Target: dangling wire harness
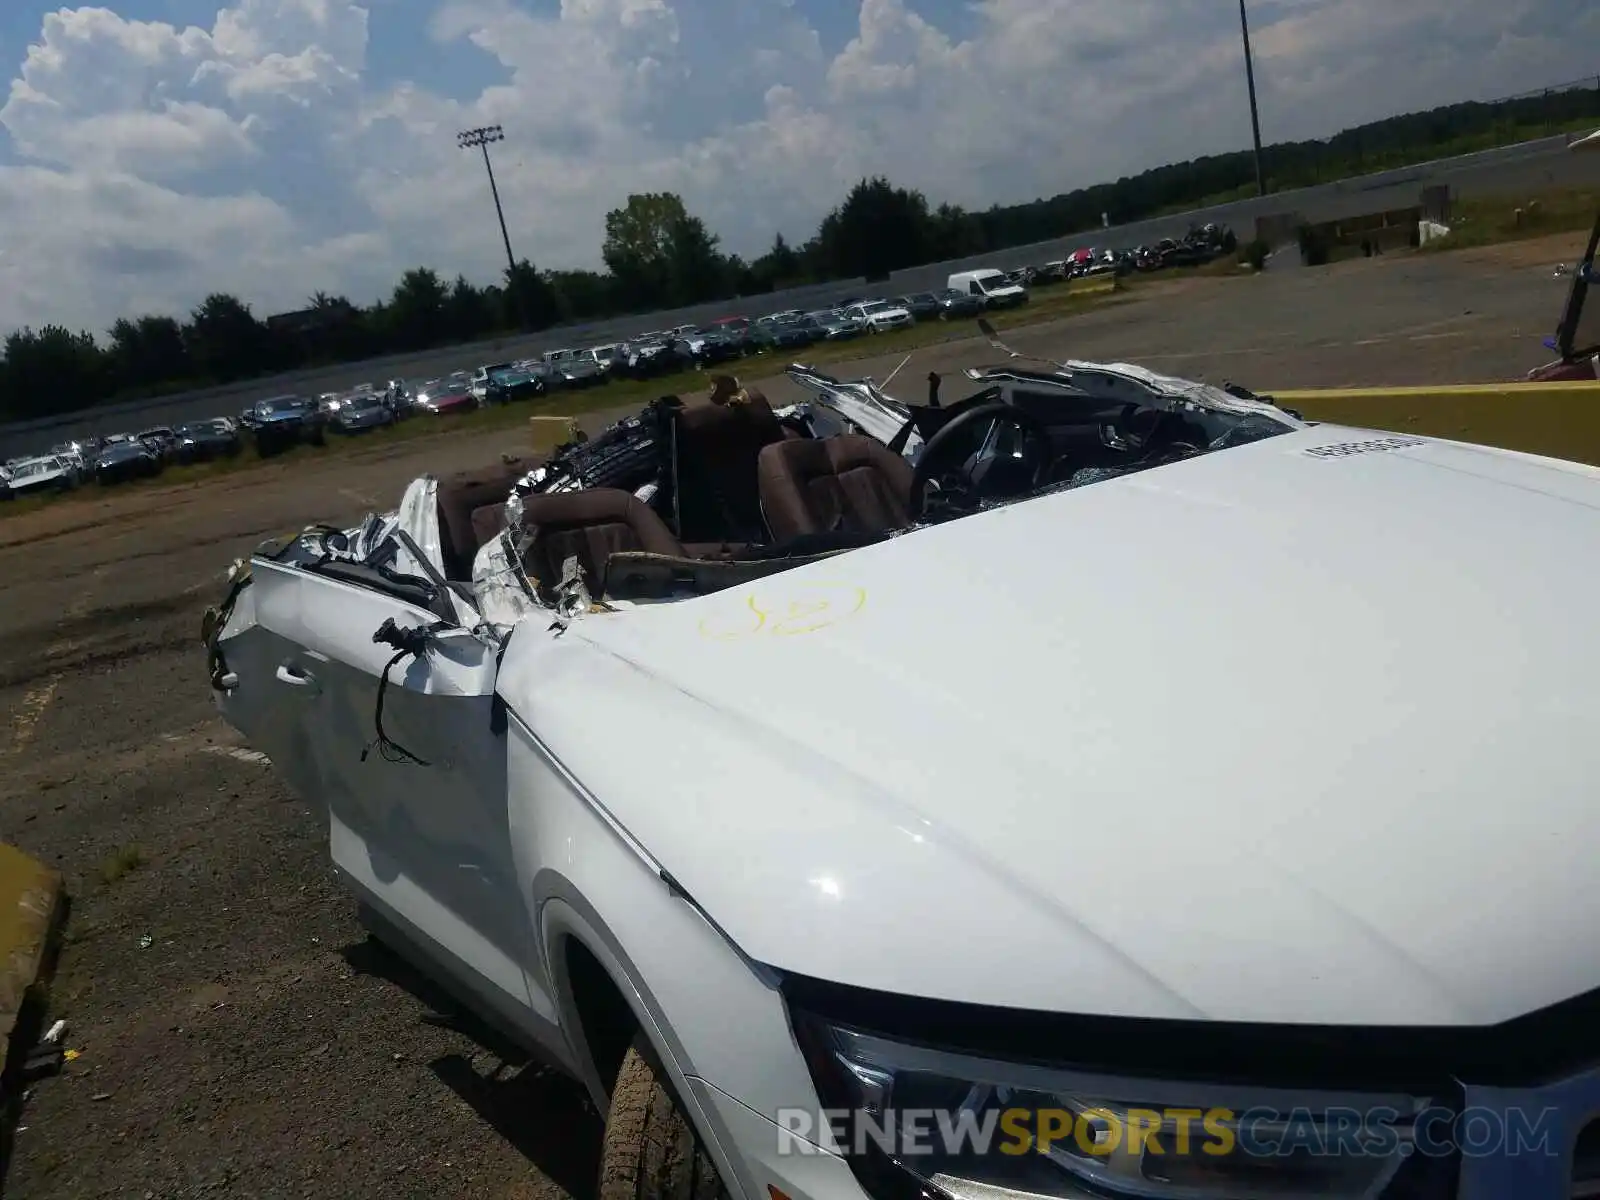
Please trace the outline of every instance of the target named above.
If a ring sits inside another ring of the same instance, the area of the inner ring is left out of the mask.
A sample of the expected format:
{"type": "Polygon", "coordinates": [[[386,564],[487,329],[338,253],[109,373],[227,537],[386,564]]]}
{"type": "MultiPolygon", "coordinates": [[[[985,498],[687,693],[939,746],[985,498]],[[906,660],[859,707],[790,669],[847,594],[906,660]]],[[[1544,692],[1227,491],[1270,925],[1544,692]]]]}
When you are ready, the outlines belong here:
{"type": "Polygon", "coordinates": [[[439,621],[426,626],[400,627],[389,617],[372,636],[373,643],[390,645],[396,652],[387,663],[380,678],[374,714],[375,738],[361,752],[360,761],[365,762],[374,746],[387,762],[408,763],[425,767],[433,765],[387,737],[383,723],[384,704],[392,669],[407,657],[418,657],[424,653],[431,638],[440,631],[451,627],[451,622],[439,621]]]}

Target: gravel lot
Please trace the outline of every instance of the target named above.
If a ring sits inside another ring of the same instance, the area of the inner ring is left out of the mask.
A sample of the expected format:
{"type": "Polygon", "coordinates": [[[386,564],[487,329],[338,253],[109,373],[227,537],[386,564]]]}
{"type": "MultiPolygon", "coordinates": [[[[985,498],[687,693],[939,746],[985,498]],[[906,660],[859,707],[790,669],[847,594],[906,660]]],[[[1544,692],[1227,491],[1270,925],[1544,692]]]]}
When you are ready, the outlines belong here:
{"type": "MultiPolygon", "coordinates": [[[[19,1197],[192,1196],[222,1192],[253,1196],[588,1197],[595,1176],[600,1125],[573,1085],[497,1057],[451,1024],[424,987],[358,931],[351,904],[334,888],[319,830],[270,773],[213,715],[198,637],[200,612],[219,595],[224,565],[261,539],[316,519],[344,521],[392,503],[415,473],[481,464],[510,449],[503,434],[461,432],[334,458],[283,463],[200,484],[77,498],[0,522],[0,835],[63,869],[75,900],[52,1006],[81,1055],[57,1078],[38,1083],[25,1110],[7,1185],[19,1197]]],[[[1548,266],[1570,252],[1571,239],[1499,251],[1363,262],[1254,280],[1193,280],[1154,290],[1131,303],[1015,334],[1015,344],[1044,354],[1139,360],[1159,369],[1264,388],[1512,378],[1539,362],[1562,293],[1548,266]]],[[[908,397],[929,368],[951,372],[995,357],[975,341],[924,352],[905,369],[908,397]]],[[[761,382],[776,403],[794,394],[782,380],[761,382]]],[[[894,361],[859,364],[881,377],[894,361]]]]}

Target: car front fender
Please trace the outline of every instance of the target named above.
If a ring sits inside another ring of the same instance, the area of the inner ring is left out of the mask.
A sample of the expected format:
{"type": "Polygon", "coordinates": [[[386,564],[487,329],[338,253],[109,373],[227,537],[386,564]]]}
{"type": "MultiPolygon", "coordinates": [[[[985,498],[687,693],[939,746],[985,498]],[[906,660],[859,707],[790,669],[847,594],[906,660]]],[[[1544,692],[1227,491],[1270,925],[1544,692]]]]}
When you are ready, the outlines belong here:
{"type": "Polygon", "coordinates": [[[580,1079],[603,1110],[612,1080],[602,1079],[584,1033],[584,1016],[570,971],[569,941],[576,941],[599,962],[668,1069],[680,1097],[696,1109],[696,1124],[708,1137],[718,1129],[714,1115],[691,1099],[690,1079],[704,1080],[773,1120],[781,1107],[817,1104],[814,1087],[793,1042],[775,973],[745,957],[707,914],[663,876],[660,868],[605,815],[605,810],[513,712],[508,735],[509,822],[518,869],[536,937],[539,966],[580,1079]],[[540,848],[560,848],[558,857],[540,848]]]}

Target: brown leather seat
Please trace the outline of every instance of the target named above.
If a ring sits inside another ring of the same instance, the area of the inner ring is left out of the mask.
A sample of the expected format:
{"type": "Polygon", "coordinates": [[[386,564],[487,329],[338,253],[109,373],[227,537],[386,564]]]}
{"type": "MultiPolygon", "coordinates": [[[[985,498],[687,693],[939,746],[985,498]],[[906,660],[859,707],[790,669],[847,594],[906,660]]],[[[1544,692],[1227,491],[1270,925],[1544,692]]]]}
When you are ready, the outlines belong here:
{"type": "Polygon", "coordinates": [[[481,506],[472,511],[470,521],[476,547],[480,549],[485,544],[505,531],[505,503],[503,502],[481,506]]]}
{"type": "Polygon", "coordinates": [[[611,554],[621,551],[640,551],[687,558],[684,548],[655,511],[624,489],[592,489],[578,492],[531,496],[524,499],[521,532],[528,540],[523,553],[523,564],[535,589],[545,594],[560,581],[563,563],[576,555],[592,594],[598,595],[603,590],[606,564],[611,554]]]}
{"type": "Polygon", "coordinates": [[[675,507],[678,537],[684,542],[703,543],[724,541],[753,542],[764,540],[765,533],[756,463],[764,447],[785,440],[784,429],[767,401],[755,392],[739,403],[687,406],[676,413],[673,426],[677,495],[675,507]]]}
{"type": "Polygon", "coordinates": [[[470,582],[474,558],[481,545],[503,527],[503,506],[518,479],[528,472],[530,466],[520,460],[509,460],[487,467],[458,473],[440,479],[436,490],[444,575],[449,581],[470,582]],[[501,519],[490,524],[497,506],[501,519]],[[478,510],[486,510],[483,517],[477,517],[478,510]]]}
{"type": "Polygon", "coordinates": [[[903,458],[870,437],[850,435],[810,440],[784,440],[761,450],[758,465],[762,509],[774,540],[783,541],[808,535],[839,532],[883,533],[911,526],[908,510],[913,471],[903,458]]]}

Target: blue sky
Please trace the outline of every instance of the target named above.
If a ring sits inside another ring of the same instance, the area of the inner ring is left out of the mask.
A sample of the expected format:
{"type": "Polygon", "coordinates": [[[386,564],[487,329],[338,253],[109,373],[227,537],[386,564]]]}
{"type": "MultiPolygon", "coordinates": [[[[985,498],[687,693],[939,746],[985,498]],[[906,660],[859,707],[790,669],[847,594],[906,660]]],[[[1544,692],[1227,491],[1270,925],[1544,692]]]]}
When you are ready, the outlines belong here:
{"type": "MultiPolygon", "coordinates": [[[[100,331],[125,312],[187,312],[212,289],[238,293],[263,314],[295,307],[319,289],[370,302],[412,264],[488,282],[499,272],[501,251],[481,168],[455,146],[457,129],[500,122],[507,132],[495,159],[514,247],[543,267],[597,266],[605,213],[633,191],[676,190],[734,252],[758,254],[778,231],[802,241],[855,179],[875,173],[969,207],[1021,201],[1249,142],[1235,6],[1228,0],[259,0],[109,0],[94,8],[9,0],[0,5],[0,62],[9,84],[0,102],[0,329],[56,321],[100,331]]],[[[1525,90],[1592,73],[1600,6],[1577,0],[1251,0],[1267,139],[1317,136],[1398,111],[1525,90]]]]}

